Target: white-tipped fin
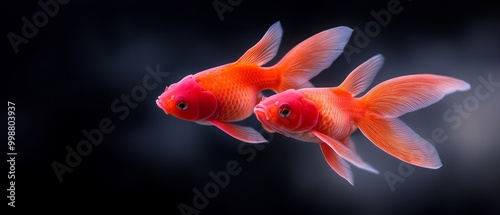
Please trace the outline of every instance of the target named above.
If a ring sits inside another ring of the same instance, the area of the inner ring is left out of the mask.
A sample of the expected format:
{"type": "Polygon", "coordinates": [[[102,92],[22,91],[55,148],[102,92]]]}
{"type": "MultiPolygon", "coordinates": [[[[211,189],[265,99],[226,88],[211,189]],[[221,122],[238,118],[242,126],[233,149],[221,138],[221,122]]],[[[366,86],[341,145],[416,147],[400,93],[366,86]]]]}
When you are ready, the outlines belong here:
{"type": "Polygon", "coordinates": [[[378,174],[379,172],[370,165],[362,160],[357,154],[357,153],[343,144],[339,141],[332,138],[320,132],[313,130],[312,133],[322,141],[326,143],[329,146],[341,157],[356,166],[362,169],[369,171],[373,173],[378,174]]]}
{"type": "Polygon", "coordinates": [[[268,62],[274,58],[278,51],[282,36],[283,32],[280,22],[278,21],[270,27],[266,33],[261,40],[246,52],[236,63],[251,64],[255,64],[260,66],[268,62]]]}
{"type": "Polygon", "coordinates": [[[354,97],[360,93],[364,92],[370,85],[373,81],[376,75],[381,68],[384,62],[384,57],[380,54],[371,58],[359,66],[350,73],[347,77],[338,87],[350,92],[354,97]]]}
{"type": "Polygon", "coordinates": [[[339,156],[337,154],[330,146],[325,143],[320,143],[320,146],[323,154],[327,162],[332,169],[343,178],[347,180],[351,185],[354,185],[353,176],[350,166],[350,165],[339,156]]]}
{"type": "Polygon", "coordinates": [[[338,27],[326,30],[314,35],[300,43],[285,55],[275,67],[277,69],[282,73],[282,78],[280,86],[273,90],[280,92],[290,89],[296,89],[310,87],[314,86],[308,81],[317,75],[322,71],[330,66],[335,59],[342,53],[352,33],[353,29],[343,26],[338,27]]]}
{"type": "Polygon", "coordinates": [[[216,121],[217,120],[208,120],[208,122],[212,123],[212,124],[228,134],[233,137],[241,141],[249,143],[263,143],[268,141],[258,132],[254,129],[250,127],[248,127],[240,126],[228,123],[216,121]]]}

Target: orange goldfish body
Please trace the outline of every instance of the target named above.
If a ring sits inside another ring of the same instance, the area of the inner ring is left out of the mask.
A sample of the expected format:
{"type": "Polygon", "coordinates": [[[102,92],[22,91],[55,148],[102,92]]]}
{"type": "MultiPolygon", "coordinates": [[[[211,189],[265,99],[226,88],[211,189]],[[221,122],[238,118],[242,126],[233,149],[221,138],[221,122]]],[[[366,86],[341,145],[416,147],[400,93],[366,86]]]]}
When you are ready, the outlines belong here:
{"type": "Polygon", "coordinates": [[[235,62],[213,68],[188,76],[166,88],[155,103],[166,113],[187,121],[192,121],[202,124],[209,124],[214,125],[228,134],[242,141],[253,143],[267,142],[262,135],[253,128],[234,125],[229,122],[240,121],[248,117],[253,113],[253,109],[259,100],[258,96],[261,91],[268,89],[278,92],[305,87],[313,87],[309,80],[331,65],[334,60],[341,54],[353,30],[343,26],[323,31],[303,41],[287,53],[276,65],[268,67],[262,66],[274,58],[278,50],[282,35],[281,25],[278,21],[269,29],[260,41],[246,52],[240,59],[235,62]]]}
{"type": "Polygon", "coordinates": [[[366,90],[383,64],[383,59],[382,55],[377,55],[364,63],[351,72],[342,84],[337,87],[327,88],[307,88],[296,90],[288,90],[263,99],[254,109],[255,114],[266,130],[270,132],[277,132],[302,141],[319,143],[326,160],[333,170],[353,185],[353,176],[348,162],[360,168],[376,173],[379,172],[361,159],[356,152],[350,136],[357,128],[372,142],[382,150],[399,159],[411,164],[427,168],[435,169],[442,166],[439,156],[434,146],[414,132],[403,122],[397,118],[402,115],[430,105],[442,99],[445,95],[458,91],[464,91],[469,89],[470,85],[463,81],[450,77],[428,74],[407,75],[388,80],[376,86],[362,97],[354,97],[366,90]]]}

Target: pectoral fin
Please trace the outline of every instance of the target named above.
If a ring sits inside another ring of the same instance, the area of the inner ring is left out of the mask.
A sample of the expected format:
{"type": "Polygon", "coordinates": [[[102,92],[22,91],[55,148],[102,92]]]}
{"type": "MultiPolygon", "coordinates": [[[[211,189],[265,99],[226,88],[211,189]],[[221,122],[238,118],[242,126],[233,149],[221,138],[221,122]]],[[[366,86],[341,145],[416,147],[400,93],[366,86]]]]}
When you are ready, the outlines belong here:
{"type": "Polygon", "coordinates": [[[313,130],[312,133],[322,141],[323,141],[329,146],[341,157],[356,166],[362,169],[378,174],[379,172],[376,170],[370,165],[362,160],[358,155],[358,154],[348,147],[343,144],[339,141],[332,138],[320,132],[313,130]]]}
{"type": "Polygon", "coordinates": [[[353,175],[350,167],[348,163],[339,156],[337,154],[330,146],[325,143],[320,143],[320,146],[323,154],[327,162],[333,170],[343,178],[347,180],[351,185],[355,185],[353,183],[353,175]]]}
{"type": "Polygon", "coordinates": [[[209,122],[220,129],[228,134],[233,137],[244,142],[251,143],[263,143],[268,141],[258,132],[254,129],[250,127],[245,127],[223,122],[220,122],[216,120],[208,120],[208,122],[209,122]]]}
{"type": "Polygon", "coordinates": [[[209,126],[213,126],[213,124],[207,121],[195,121],[195,123],[202,125],[209,126]]]}

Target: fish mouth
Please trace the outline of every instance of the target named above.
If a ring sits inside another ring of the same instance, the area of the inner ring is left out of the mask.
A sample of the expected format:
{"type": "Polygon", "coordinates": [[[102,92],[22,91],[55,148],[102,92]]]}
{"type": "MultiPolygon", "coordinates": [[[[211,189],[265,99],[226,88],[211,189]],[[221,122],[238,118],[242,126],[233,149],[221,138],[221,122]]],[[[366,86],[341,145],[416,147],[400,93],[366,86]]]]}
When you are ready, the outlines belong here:
{"type": "Polygon", "coordinates": [[[273,133],[277,131],[270,125],[269,120],[271,119],[271,115],[267,108],[265,106],[258,104],[254,109],[254,113],[255,113],[257,118],[261,123],[264,129],[268,132],[273,133]]]}
{"type": "Polygon", "coordinates": [[[163,100],[162,101],[162,96],[159,96],[157,100],[156,99],[156,103],[166,114],[170,114],[167,111],[167,106],[163,100]]]}
{"type": "MultiPolygon", "coordinates": [[[[268,110],[265,106],[258,104],[260,105],[255,106],[254,108],[254,112],[256,115],[258,119],[259,119],[264,119],[264,116],[267,122],[271,117],[270,114],[268,110]]],[[[259,120],[261,121],[263,120],[259,120]]]]}

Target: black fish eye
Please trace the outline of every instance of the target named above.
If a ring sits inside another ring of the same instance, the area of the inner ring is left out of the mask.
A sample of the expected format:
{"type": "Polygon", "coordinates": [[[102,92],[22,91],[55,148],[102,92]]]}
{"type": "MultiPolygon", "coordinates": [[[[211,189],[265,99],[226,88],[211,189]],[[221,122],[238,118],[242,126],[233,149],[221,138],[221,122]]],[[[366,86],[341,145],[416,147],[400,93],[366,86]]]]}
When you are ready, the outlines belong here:
{"type": "Polygon", "coordinates": [[[183,101],[180,101],[176,103],[176,107],[180,110],[186,110],[188,108],[188,104],[187,103],[183,101]]]}
{"type": "Polygon", "coordinates": [[[282,105],[279,109],[279,115],[284,118],[288,117],[291,114],[291,110],[288,105],[282,105]]]}

